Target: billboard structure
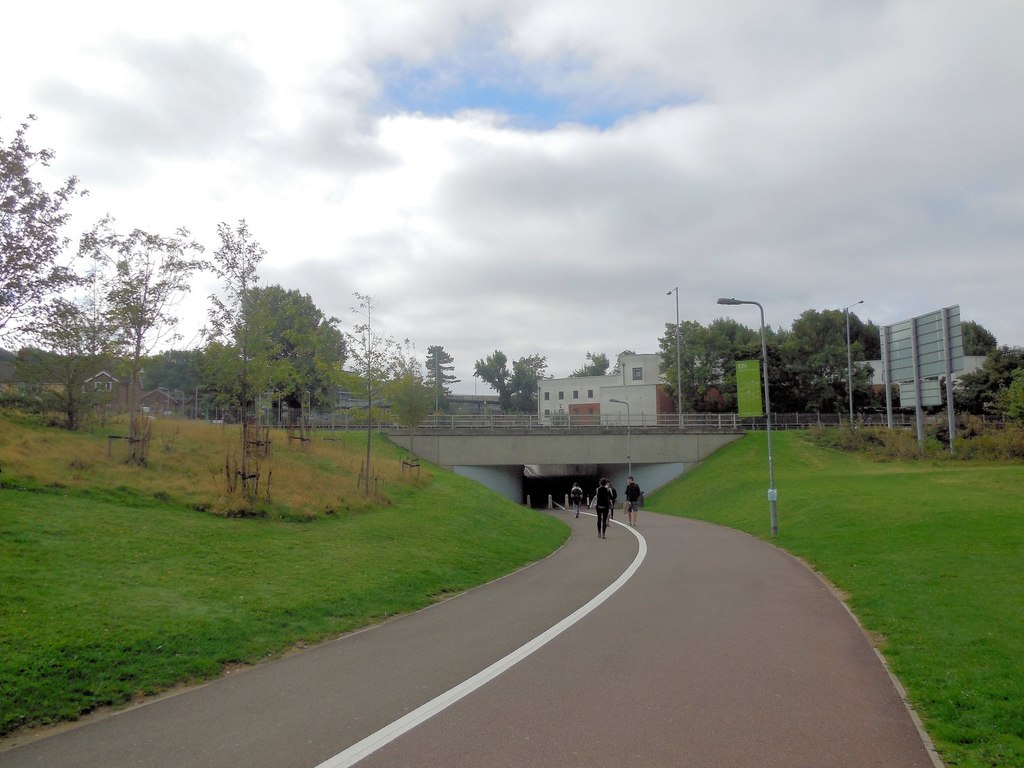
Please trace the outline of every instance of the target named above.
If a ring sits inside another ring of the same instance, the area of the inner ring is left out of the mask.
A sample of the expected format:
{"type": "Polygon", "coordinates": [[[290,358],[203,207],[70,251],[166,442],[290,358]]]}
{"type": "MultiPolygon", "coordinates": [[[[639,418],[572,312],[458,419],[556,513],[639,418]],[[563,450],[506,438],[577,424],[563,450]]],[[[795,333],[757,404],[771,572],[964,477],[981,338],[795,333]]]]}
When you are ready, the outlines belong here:
{"type": "Polygon", "coordinates": [[[914,407],[917,415],[918,442],[924,441],[923,407],[942,405],[941,383],[945,382],[951,451],[955,432],[955,418],[952,389],[953,374],[963,369],[963,344],[960,323],[959,305],[950,307],[881,328],[880,335],[888,424],[892,427],[892,383],[899,384],[902,407],[914,407]]]}

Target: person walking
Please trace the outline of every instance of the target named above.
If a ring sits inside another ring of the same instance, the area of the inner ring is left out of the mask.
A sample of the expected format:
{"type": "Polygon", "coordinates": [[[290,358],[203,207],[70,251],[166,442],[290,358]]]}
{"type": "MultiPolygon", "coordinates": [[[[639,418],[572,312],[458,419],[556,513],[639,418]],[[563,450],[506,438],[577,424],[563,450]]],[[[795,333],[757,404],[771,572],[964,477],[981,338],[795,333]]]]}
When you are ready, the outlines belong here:
{"type": "Polygon", "coordinates": [[[572,506],[575,511],[575,517],[578,518],[580,513],[580,507],[583,496],[583,492],[578,482],[574,482],[569,494],[572,506]]]}
{"type": "Polygon", "coordinates": [[[594,496],[593,502],[597,515],[597,522],[598,536],[605,539],[612,499],[611,493],[609,489],[609,482],[606,478],[602,478],[594,496]]]}
{"type": "Polygon", "coordinates": [[[611,501],[609,509],[609,519],[614,519],[614,513],[615,507],[617,500],[617,492],[609,479],[608,482],[608,488],[610,492],[611,497],[611,501]]]}
{"type": "Polygon", "coordinates": [[[637,514],[642,496],[642,491],[632,476],[629,476],[625,492],[626,498],[627,520],[632,527],[636,527],[637,514]]]}

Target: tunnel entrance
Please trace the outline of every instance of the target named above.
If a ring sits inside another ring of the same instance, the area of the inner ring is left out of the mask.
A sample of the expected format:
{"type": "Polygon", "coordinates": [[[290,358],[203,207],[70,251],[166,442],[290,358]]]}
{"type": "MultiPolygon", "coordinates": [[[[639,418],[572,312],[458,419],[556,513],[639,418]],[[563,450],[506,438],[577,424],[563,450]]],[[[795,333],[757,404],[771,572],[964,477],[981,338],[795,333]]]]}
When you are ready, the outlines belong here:
{"type": "Polygon", "coordinates": [[[573,484],[578,481],[584,493],[584,503],[593,495],[602,477],[611,477],[612,467],[600,465],[570,465],[548,466],[524,465],[521,503],[526,504],[528,500],[531,507],[537,509],[547,508],[549,495],[555,504],[563,506],[573,484]]]}

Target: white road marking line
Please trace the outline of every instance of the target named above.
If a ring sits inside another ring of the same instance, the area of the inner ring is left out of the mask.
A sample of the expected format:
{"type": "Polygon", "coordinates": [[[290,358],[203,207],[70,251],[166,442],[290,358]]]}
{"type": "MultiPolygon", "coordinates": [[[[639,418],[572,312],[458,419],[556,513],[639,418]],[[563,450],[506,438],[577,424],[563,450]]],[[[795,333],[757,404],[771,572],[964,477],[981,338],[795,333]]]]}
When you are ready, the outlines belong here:
{"type": "Polygon", "coordinates": [[[410,730],[446,709],[527,657],[579,621],[599,606],[626,583],[638,569],[647,555],[646,539],[633,528],[616,521],[610,521],[635,535],[639,544],[638,553],[630,565],[615,581],[587,603],[543,633],[470,678],[320,764],[315,768],[348,768],[410,730]]]}

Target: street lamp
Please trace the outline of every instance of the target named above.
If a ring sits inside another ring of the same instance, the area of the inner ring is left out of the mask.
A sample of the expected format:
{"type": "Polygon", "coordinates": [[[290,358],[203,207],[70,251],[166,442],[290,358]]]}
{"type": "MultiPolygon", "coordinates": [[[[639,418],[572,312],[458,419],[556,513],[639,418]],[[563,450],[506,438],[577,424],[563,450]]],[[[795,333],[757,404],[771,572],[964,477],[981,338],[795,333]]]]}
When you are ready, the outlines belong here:
{"type": "Polygon", "coordinates": [[[849,309],[865,302],[861,300],[844,308],[846,324],[846,340],[848,363],[848,387],[849,409],[850,425],[852,430],[854,417],[853,408],[852,371],[852,357],[850,335],[850,330],[849,309]]]}
{"type": "Polygon", "coordinates": [[[628,469],[627,476],[632,476],[631,463],[630,427],[631,420],[629,403],[623,400],[612,398],[611,397],[610,402],[621,404],[625,405],[627,410],[627,459],[628,469]]]}
{"type": "Polygon", "coordinates": [[[764,308],[759,302],[732,298],[718,298],[717,304],[731,306],[747,304],[758,306],[760,312],[762,356],[764,385],[768,458],[769,482],[768,496],[770,513],[771,535],[775,536],[778,530],[777,513],[777,492],[774,482],[773,458],[771,438],[771,411],[769,391],[768,364],[765,335],[764,308]]]}
{"type": "Polygon", "coordinates": [[[666,295],[671,295],[674,291],[675,295],[676,317],[675,335],[676,351],[676,373],[677,371],[676,390],[678,424],[681,429],[682,425],[681,394],[680,340],[678,285],[666,293],[666,295]]]}

